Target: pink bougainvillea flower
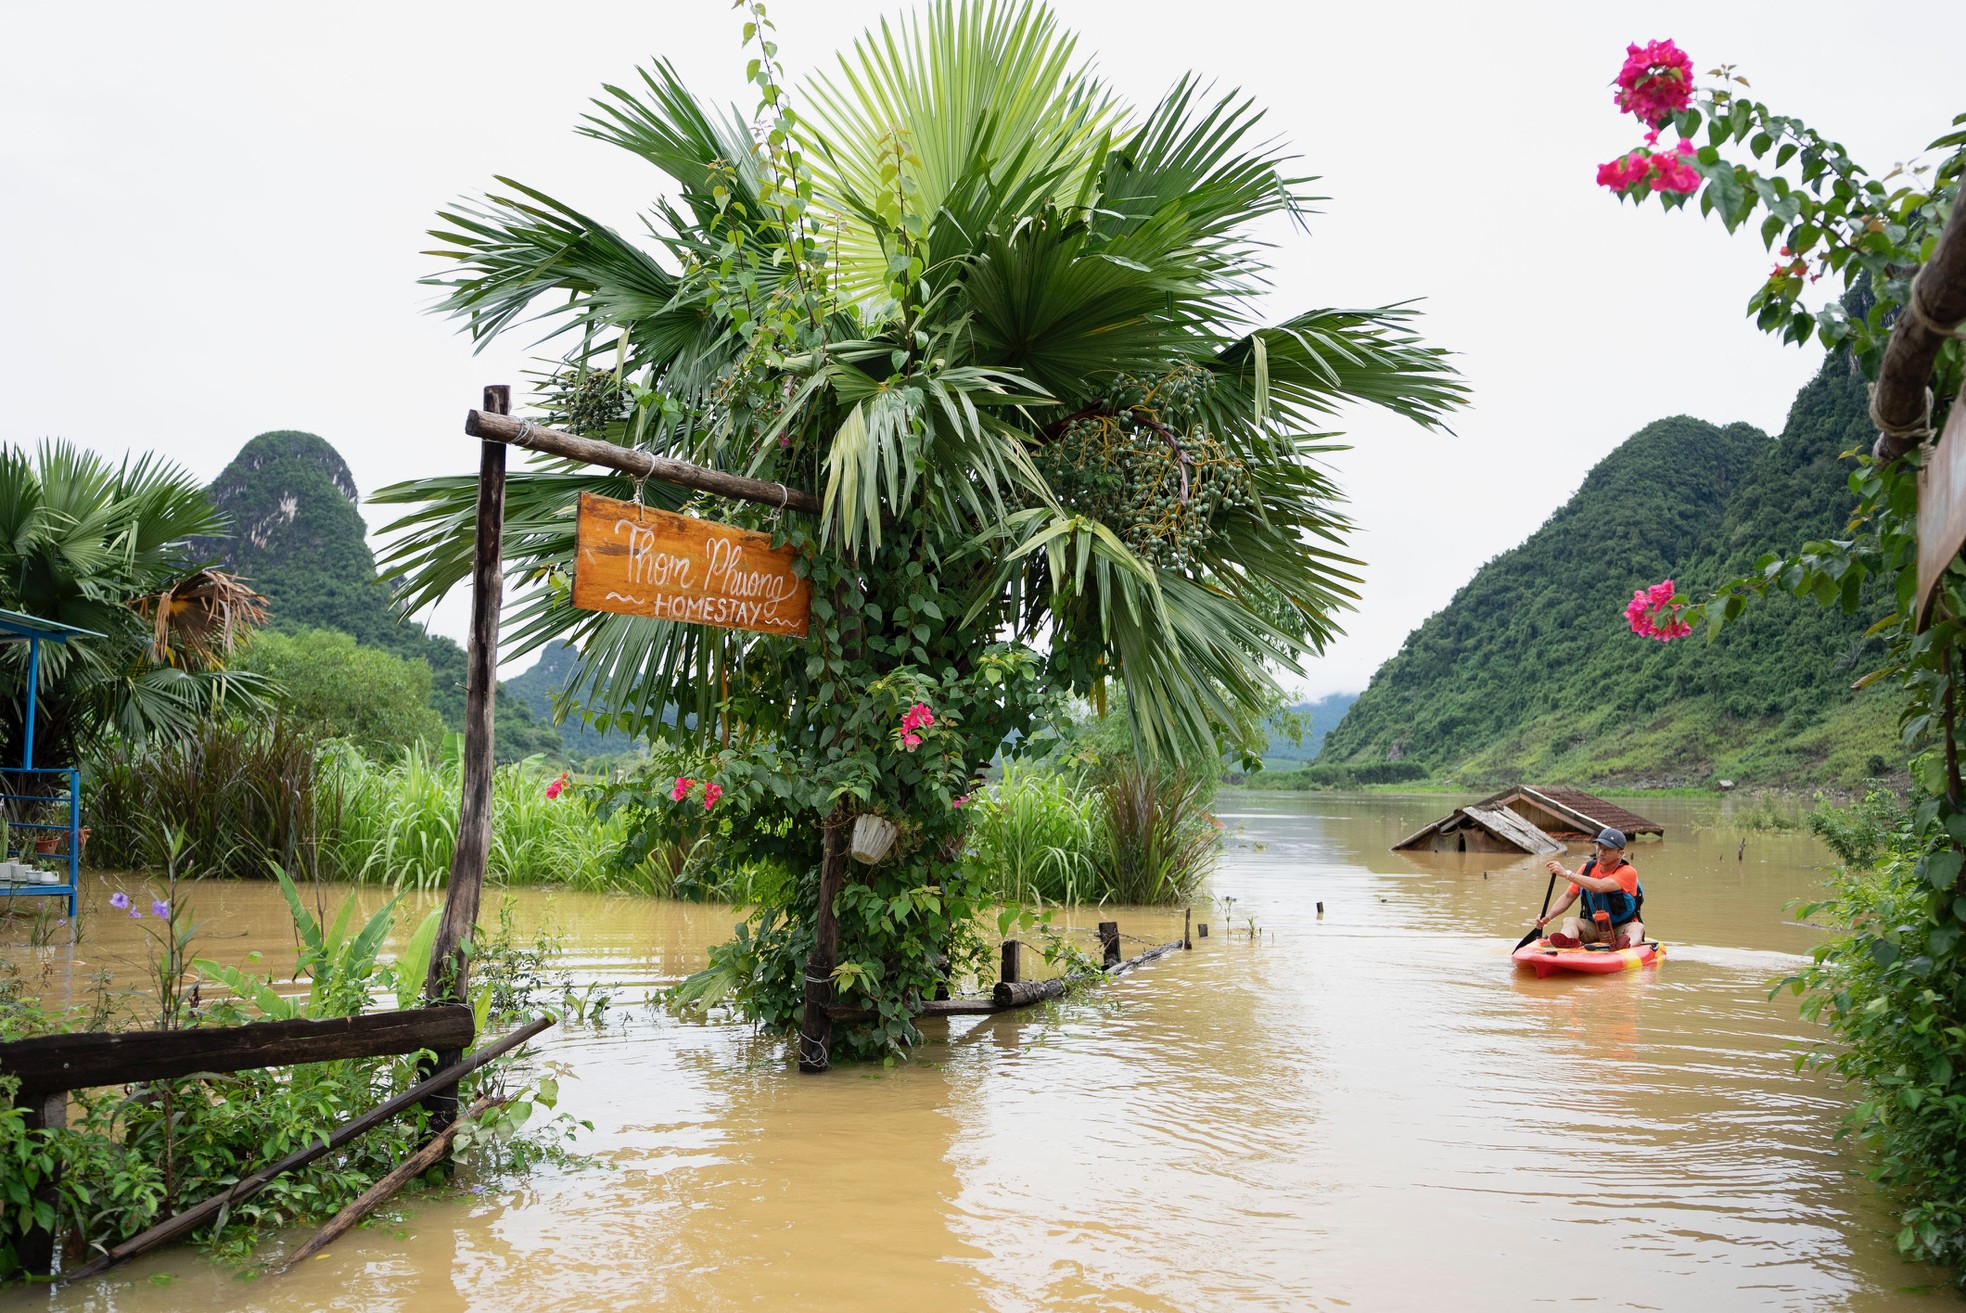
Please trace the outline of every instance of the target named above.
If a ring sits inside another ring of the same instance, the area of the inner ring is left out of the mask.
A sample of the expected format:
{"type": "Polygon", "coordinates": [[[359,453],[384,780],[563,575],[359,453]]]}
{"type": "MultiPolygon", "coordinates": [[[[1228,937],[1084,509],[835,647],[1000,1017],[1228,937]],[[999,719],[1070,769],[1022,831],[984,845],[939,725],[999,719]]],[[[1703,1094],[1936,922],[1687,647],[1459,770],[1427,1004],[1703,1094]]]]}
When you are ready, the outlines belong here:
{"type": "Polygon", "coordinates": [[[706,811],[712,809],[723,793],[722,787],[715,782],[706,782],[705,787],[704,807],[706,811]]]}
{"type": "Polygon", "coordinates": [[[1631,114],[1651,126],[1659,126],[1690,104],[1693,86],[1693,73],[1690,57],[1669,39],[1628,45],[1626,59],[1617,76],[1614,100],[1620,110],[1631,114]]]}
{"type": "Polygon", "coordinates": [[[1677,591],[1673,580],[1668,579],[1647,588],[1635,591],[1624,612],[1633,633],[1663,642],[1690,635],[1691,625],[1679,618],[1680,606],[1671,602],[1677,591]]]}
{"type": "Polygon", "coordinates": [[[675,801],[682,801],[693,787],[694,781],[687,777],[678,777],[671,792],[671,798],[675,801]]]}
{"type": "Polygon", "coordinates": [[[569,773],[564,772],[546,787],[545,795],[548,800],[556,800],[568,786],[570,782],[569,773]]]}
{"type": "Polygon", "coordinates": [[[914,751],[922,742],[922,736],[913,732],[905,732],[901,740],[907,751],[914,751]]]}
{"type": "Polygon", "coordinates": [[[953,799],[953,806],[957,808],[963,807],[969,800],[969,795],[966,794],[953,799]]]}
{"type": "Polygon", "coordinates": [[[112,894],[109,900],[111,907],[121,910],[130,907],[130,900],[127,893],[119,891],[112,894]]]}

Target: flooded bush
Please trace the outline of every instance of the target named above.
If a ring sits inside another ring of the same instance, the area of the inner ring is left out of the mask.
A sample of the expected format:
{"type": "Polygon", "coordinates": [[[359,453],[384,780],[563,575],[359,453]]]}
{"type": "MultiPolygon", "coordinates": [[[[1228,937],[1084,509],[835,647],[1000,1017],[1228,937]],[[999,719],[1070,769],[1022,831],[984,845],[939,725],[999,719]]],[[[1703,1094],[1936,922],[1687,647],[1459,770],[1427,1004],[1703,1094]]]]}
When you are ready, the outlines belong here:
{"type": "Polygon", "coordinates": [[[1123,761],[1106,767],[1099,782],[1092,870],[1103,901],[1125,904],[1160,904],[1187,901],[1212,870],[1219,850],[1220,826],[1208,808],[1212,799],[1212,782],[1204,776],[1169,767],[1123,761]]]}

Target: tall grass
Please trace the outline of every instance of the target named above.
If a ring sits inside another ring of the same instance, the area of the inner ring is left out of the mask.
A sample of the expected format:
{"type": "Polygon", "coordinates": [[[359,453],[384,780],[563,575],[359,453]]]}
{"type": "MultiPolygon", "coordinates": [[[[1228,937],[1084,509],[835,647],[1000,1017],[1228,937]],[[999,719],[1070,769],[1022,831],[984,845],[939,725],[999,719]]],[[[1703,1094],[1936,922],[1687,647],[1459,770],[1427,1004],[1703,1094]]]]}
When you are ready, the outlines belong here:
{"type": "Polygon", "coordinates": [[[1005,764],[1000,780],[976,798],[969,822],[973,865],[986,875],[992,892],[1006,901],[1037,904],[1095,901],[1093,871],[1094,797],[1075,773],[1050,770],[1012,761],[1005,764]]]}
{"type": "MultiPolygon", "coordinates": [[[[92,835],[86,856],[97,869],[158,869],[164,864],[167,834],[178,830],[191,867],[198,875],[264,879],[281,870],[298,879],[326,878],[431,890],[445,883],[454,851],[462,788],[458,759],[415,746],[390,763],[374,763],[346,742],[321,745],[308,733],[278,721],[266,724],[208,724],[195,736],[144,754],[115,753],[97,763],[84,794],[92,835]]],[[[579,783],[550,799],[546,788],[558,772],[532,759],[496,769],[487,879],[504,884],[559,884],[586,890],[670,893],[672,882],[655,862],[628,867],[613,860],[627,834],[625,818],[599,819],[579,783]]]]}
{"type": "Polygon", "coordinates": [[[1173,904],[1190,898],[1214,867],[1220,830],[1209,810],[1211,787],[1206,779],[1168,768],[1145,767],[1125,760],[1100,767],[1095,776],[1007,762],[1001,779],[975,800],[970,832],[970,859],[986,890],[997,898],[1024,903],[1173,904]]]}
{"type": "MultiPolygon", "coordinates": [[[[353,749],[333,747],[322,758],[321,791],[335,798],[336,825],[323,836],[322,855],[327,873],[343,879],[422,889],[439,888],[447,878],[455,846],[462,782],[457,758],[439,758],[421,746],[410,748],[393,764],[375,764],[353,749]]],[[[556,884],[580,889],[669,892],[653,864],[626,870],[612,860],[626,836],[622,819],[599,820],[576,786],[552,799],[546,789],[556,773],[531,760],[498,768],[493,777],[492,834],[487,877],[505,885],[556,884]]]]}

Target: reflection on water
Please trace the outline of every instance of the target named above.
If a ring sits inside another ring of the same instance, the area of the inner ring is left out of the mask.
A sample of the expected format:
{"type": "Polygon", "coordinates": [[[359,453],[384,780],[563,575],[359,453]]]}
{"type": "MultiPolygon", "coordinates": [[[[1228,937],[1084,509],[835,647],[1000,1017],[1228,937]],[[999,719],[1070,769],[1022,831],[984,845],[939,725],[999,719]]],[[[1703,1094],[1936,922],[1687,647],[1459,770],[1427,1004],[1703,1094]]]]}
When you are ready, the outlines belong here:
{"type": "MultiPolygon", "coordinates": [[[[507,1192],[416,1204],[405,1224],[355,1232],[289,1278],[241,1284],[184,1251],[132,1263],[116,1280],[13,1300],[66,1310],[449,1310],[730,1309],[783,1303],[802,1310],[1091,1310],[1508,1308],[1569,1302],[1656,1309],[1879,1309],[1949,1305],[1902,1289],[1936,1279],[1894,1258],[1886,1214],[1833,1134],[1844,1098],[1831,1080],[1794,1071],[1793,1048],[1812,1033],[1769,988],[1818,938],[1786,906],[1819,890],[1824,852],[1805,836],[1740,836],[1695,828],[1714,803],[1646,800],[1669,841],[1635,847],[1651,930],[1672,946],[1658,970],[1542,981],[1512,971],[1507,952],[1533,918],[1547,881],[1537,861],[1478,854],[1393,854],[1387,845],[1453,803],[1449,798],[1252,796],[1224,800],[1232,845],[1213,892],[1234,898],[1235,934],[1208,910],[1213,936],[1088,998],[1040,1012],[929,1024],[930,1041],[904,1065],[797,1077],[783,1047],[734,1024],[689,1024],[623,1005],[605,1031],[550,1033],[549,1053],[575,1069],[562,1106],[598,1125],[585,1144],[607,1169],[543,1174],[507,1192]]],[[[732,921],[728,909],[592,897],[525,895],[522,919],[550,917],[567,929],[576,976],[613,985],[628,1006],[695,967],[732,921]]],[[[277,895],[262,886],[206,886],[193,895],[222,961],[286,951],[277,895]]],[[[76,973],[137,956],[133,926],[95,915],[76,973]]],[[[1178,914],[1107,909],[1127,934],[1158,943],[1177,933],[1178,914]]]]}

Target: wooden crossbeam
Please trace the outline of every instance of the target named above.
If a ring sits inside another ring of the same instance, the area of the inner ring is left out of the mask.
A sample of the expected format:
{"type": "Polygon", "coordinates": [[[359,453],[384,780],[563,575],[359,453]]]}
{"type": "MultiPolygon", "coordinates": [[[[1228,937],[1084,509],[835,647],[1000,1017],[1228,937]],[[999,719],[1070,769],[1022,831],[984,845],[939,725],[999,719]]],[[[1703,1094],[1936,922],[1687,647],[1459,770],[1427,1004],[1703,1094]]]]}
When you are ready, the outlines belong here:
{"type": "Polygon", "coordinates": [[[636,477],[671,483],[716,495],[811,514],[819,514],[821,502],[812,493],[780,484],[715,470],[633,448],[541,427],[532,422],[484,410],[469,410],[464,428],[468,435],[620,471],[636,477]]]}

